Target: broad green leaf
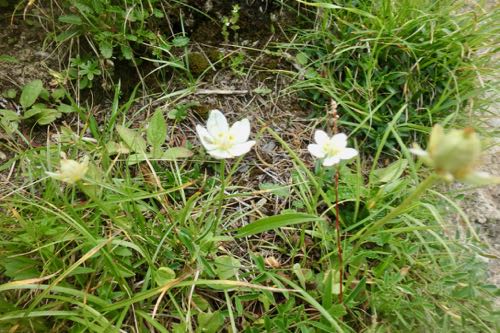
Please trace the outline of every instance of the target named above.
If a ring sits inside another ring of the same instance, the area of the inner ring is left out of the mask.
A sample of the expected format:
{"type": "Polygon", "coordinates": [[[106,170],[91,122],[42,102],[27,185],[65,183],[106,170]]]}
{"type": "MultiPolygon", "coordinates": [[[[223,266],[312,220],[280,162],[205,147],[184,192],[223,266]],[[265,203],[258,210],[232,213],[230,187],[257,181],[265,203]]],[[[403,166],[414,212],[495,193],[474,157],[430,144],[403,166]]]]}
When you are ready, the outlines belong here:
{"type": "Polygon", "coordinates": [[[65,97],[66,93],[66,90],[62,88],[59,88],[52,91],[51,95],[53,99],[58,100],[59,100],[65,97]]]}
{"type": "Polygon", "coordinates": [[[273,194],[279,197],[285,198],[289,197],[290,193],[290,189],[286,186],[278,185],[280,184],[268,183],[262,183],[258,185],[261,190],[267,190],[273,194]]]}
{"type": "Polygon", "coordinates": [[[83,23],[81,17],[76,15],[63,15],[58,18],[59,21],[65,23],[76,25],[80,25],[83,23]]]}
{"type": "Polygon", "coordinates": [[[383,183],[387,183],[395,180],[399,178],[406,168],[409,162],[405,159],[400,159],[387,166],[388,167],[378,169],[373,172],[373,174],[377,179],[377,181],[383,183]]]}
{"type": "Polygon", "coordinates": [[[296,60],[298,64],[303,65],[307,65],[309,63],[309,59],[306,53],[301,52],[296,55],[296,60]]]}
{"type": "Polygon", "coordinates": [[[130,46],[122,44],[121,46],[121,50],[123,57],[127,60],[131,60],[133,57],[133,52],[130,46]]]}
{"type": "Polygon", "coordinates": [[[174,148],[170,148],[163,152],[163,153],[160,158],[160,159],[165,160],[175,160],[181,158],[187,158],[192,156],[193,152],[190,150],[186,148],[182,147],[172,147],[174,148]]]}
{"type": "Polygon", "coordinates": [[[218,277],[223,280],[229,279],[235,276],[242,265],[239,260],[233,257],[227,255],[223,255],[215,258],[215,271],[218,277]]]}
{"type": "Polygon", "coordinates": [[[152,147],[152,157],[161,157],[161,147],[165,141],[167,136],[167,126],[161,110],[157,109],[153,115],[149,123],[147,131],[147,138],[148,142],[152,147]]]}
{"type": "Polygon", "coordinates": [[[285,213],[279,215],[262,218],[237,230],[237,233],[235,237],[244,237],[287,226],[304,223],[310,222],[323,221],[323,219],[317,216],[303,213],[285,213]]]}
{"type": "Polygon", "coordinates": [[[44,109],[48,107],[44,104],[42,103],[38,103],[34,105],[31,108],[22,114],[24,119],[28,119],[36,115],[40,114],[43,110],[44,109]]]}
{"type": "Polygon", "coordinates": [[[146,160],[147,159],[152,160],[157,160],[172,161],[181,158],[186,158],[191,156],[194,154],[189,150],[182,147],[173,147],[175,148],[170,148],[165,151],[158,157],[154,157],[150,154],[139,153],[130,155],[127,161],[127,165],[132,165],[137,164],[146,160]]]}
{"type": "Polygon", "coordinates": [[[35,102],[42,91],[43,89],[43,84],[41,80],[34,80],[29,83],[24,87],[20,97],[20,103],[22,107],[26,109],[35,103],[35,102]]]}
{"type": "Polygon", "coordinates": [[[99,48],[101,53],[104,58],[108,59],[112,57],[113,51],[113,46],[110,42],[106,41],[103,41],[99,43],[99,48]]]}
{"type": "Polygon", "coordinates": [[[120,137],[131,150],[135,152],[142,153],[146,152],[146,142],[136,130],[133,130],[117,124],[117,131],[120,137]]]}
{"type": "Polygon", "coordinates": [[[35,260],[22,256],[11,258],[3,258],[0,264],[4,270],[3,275],[10,278],[14,280],[20,280],[39,277],[41,273],[37,270],[37,263],[35,260]]]}
{"type": "Polygon", "coordinates": [[[0,117],[2,120],[13,121],[19,121],[20,119],[20,117],[15,111],[9,110],[0,109],[0,117]]]}
{"type": "Polygon", "coordinates": [[[105,144],[108,154],[112,155],[121,154],[129,154],[130,152],[130,150],[127,145],[124,144],[120,142],[121,143],[119,143],[112,141],[110,141],[105,144]]]}
{"type": "Polygon", "coordinates": [[[61,104],[57,106],[57,110],[62,113],[70,113],[75,112],[75,110],[72,106],[67,104],[61,103],[61,104]]]}
{"type": "Polygon", "coordinates": [[[219,332],[219,328],[221,328],[224,323],[225,318],[221,312],[217,311],[210,313],[199,312],[198,316],[198,327],[195,333],[214,333],[219,332]]]}
{"type": "Polygon", "coordinates": [[[39,115],[37,122],[40,125],[46,125],[51,123],[61,116],[61,113],[54,109],[44,109],[39,115]]]}
{"type": "Polygon", "coordinates": [[[162,286],[169,282],[170,281],[176,278],[176,274],[175,271],[168,267],[161,267],[155,272],[154,276],[154,280],[158,286],[162,286]]]}
{"type": "Polygon", "coordinates": [[[164,13],[160,10],[155,8],[154,10],[153,8],[153,15],[157,18],[162,18],[164,17],[164,13]]]}
{"type": "Polygon", "coordinates": [[[173,46],[178,47],[183,47],[189,44],[189,38],[184,36],[178,36],[180,37],[175,37],[172,41],[173,46]]]}

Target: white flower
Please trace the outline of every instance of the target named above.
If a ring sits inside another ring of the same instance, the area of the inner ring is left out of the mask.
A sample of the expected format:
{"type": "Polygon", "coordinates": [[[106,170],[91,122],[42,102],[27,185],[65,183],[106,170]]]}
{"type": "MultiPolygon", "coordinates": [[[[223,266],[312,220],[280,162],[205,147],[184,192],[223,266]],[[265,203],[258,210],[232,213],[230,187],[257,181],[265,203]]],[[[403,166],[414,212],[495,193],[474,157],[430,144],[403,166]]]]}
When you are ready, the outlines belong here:
{"type": "Polygon", "coordinates": [[[355,157],[358,153],[354,148],[347,148],[347,137],[344,133],[335,134],[330,138],[323,130],[316,130],[314,134],[314,139],[316,143],[308,145],[308,150],[310,154],[317,158],[323,159],[323,166],[331,166],[338,163],[342,160],[346,160],[355,157]]]}
{"type": "Polygon", "coordinates": [[[60,167],[59,172],[46,172],[49,176],[55,179],[72,184],[82,179],[85,175],[88,170],[89,159],[86,157],[80,162],[69,159],[62,159],[60,162],[60,167]]]}
{"type": "Polygon", "coordinates": [[[196,130],[201,142],[211,156],[220,159],[232,158],[243,155],[250,151],[250,150],[256,142],[254,141],[248,141],[250,133],[250,124],[247,118],[236,122],[230,127],[229,126],[226,117],[218,110],[212,110],[207,121],[207,128],[200,125],[196,125],[196,130]]]}

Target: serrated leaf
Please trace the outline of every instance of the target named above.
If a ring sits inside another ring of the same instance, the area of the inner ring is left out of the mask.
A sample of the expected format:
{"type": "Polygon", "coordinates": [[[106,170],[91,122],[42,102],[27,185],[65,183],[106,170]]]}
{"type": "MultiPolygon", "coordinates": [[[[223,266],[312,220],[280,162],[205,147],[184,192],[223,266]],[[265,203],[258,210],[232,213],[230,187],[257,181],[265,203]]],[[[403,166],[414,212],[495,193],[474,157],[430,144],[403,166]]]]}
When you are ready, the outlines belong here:
{"type": "Polygon", "coordinates": [[[7,98],[14,99],[16,97],[17,93],[17,91],[16,90],[11,88],[12,89],[8,89],[2,94],[7,98]]]}
{"type": "Polygon", "coordinates": [[[175,37],[172,41],[173,46],[178,47],[183,47],[187,45],[188,45],[190,39],[188,37],[182,36],[178,36],[180,37],[175,37]]]}
{"type": "Polygon", "coordinates": [[[133,151],[139,153],[144,153],[146,150],[146,142],[136,130],[133,130],[117,124],[116,128],[119,135],[123,142],[133,151]]]}
{"type": "Polygon", "coordinates": [[[122,44],[121,47],[121,52],[123,56],[126,60],[131,60],[133,57],[133,52],[130,46],[122,44]]]}
{"type": "Polygon", "coordinates": [[[208,313],[200,312],[198,315],[198,327],[195,333],[214,333],[218,332],[219,328],[221,328],[224,323],[224,317],[222,313],[218,311],[212,313],[208,313]]]}
{"type": "Polygon", "coordinates": [[[158,108],[151,118],[148,126],[147,133],[147,138],[148,142],[152,147],[152,156],[155,158],[160,157],[162,153],[161,151],[161,147],[165,141],[167,136],[167,126],[161,110],[158,108]]]}
{"type": "Polygon", "coordinates": [[[24,87],[20,97],[20,103],[22,107],[26,109],[35,103],[35,102],[42,91],[43,89],[43,84],[41,80],[34,80],[29,83],[24,87]]]}
{"type": "Polygon", "coordinates": [[[110,42],[106,41],[103,41],[99,43],[99,49],[103,57],[107,59],[111,58],[113,53],[113,46],[110,42]]]}
{"type": "Polygon", "coordinates": [[[287,226],[304,223],[310,222],[323,221],[323,219],[317,216],[303,213],[285,213],[279,215],[262,218],[237,230],[237,233],[235,237],[244,237],[287,226]]]}

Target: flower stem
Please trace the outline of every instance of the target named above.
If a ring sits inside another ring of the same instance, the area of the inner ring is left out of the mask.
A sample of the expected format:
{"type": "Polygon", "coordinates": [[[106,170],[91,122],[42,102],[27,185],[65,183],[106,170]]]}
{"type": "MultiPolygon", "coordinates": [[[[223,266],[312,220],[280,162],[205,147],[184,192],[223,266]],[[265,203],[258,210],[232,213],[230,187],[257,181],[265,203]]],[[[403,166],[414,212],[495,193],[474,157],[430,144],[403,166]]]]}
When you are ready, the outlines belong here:
{"type": "Polygon", "coordinates": [[[339,270],[339,288],[340,286],[339,295],[339,302],[343,305],[343,252],[341,240],[340,222],[339,213],[339,196],[338,192],[339,182],[339,169],[337,166],[335,176],[335,207],[336,211],[335,216],[335,223],[338,252],[339,270]]]}
{"type": "MultiPolygon", "coordinates": [[[[339,300],[340,304],[343,304],[343,252],[341,240],[340,220],[339,197],[338,188],[339,190],[339,166],[337,165],[335,173],[335,223],[337,246],[338,250],[339,278],[339,300]]],[[[337,121],[339,117],[337,111],[337,104],[332,98],[330,108],[330,112],[332,117],[333,127],[333,133],[336,134],[338,133],[338,126],[337,121]]]]}
{"type": "Polygon", "coordinates": [[[213,223],[212,230],[215,233],[219,224],[220,224],[222,217],[224,198],[224,194],[226,185],[225,174],[226,163],[225,159],[223,159],[220,164],[220,169],[219,171],[221,184],[220,187],[220,192],[218,198],[218,208],[215,223],[213,223]]]}

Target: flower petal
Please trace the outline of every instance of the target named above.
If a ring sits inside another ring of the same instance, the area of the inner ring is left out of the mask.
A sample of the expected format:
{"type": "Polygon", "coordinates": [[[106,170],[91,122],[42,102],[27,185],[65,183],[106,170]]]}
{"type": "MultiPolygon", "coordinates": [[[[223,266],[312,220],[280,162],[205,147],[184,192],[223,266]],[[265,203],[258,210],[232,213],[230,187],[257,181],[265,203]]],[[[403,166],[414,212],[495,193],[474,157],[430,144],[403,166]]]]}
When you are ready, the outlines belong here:
{"type": "Polygon", "coordinates": [[[348,160],[346,159],[350,159],[354,157],[358,154],[357,150],[352,148],[345,148],[344,150],[340,152],[337,156],[341,159],[348,160]]]}
{"type": "Polygon", "coordinates": [[[240,156],[245,154],[248,153],[255,144],[256,142],[252,140],[253,141],[249,141],[242,143],[240,143],[236,144],[229,149],[230,152],[233,157],[240,156]]]}
{"type": "Polygon", "coordinates": [[[248,119],[243,119],[240,121],[238,121],[233,124],[229,130],[231,135],[235,137],[235,142],[238,143],[243,143],[247,141],[249,137],[250,133],[250,123],[248,119]]]}
{"type": "Polygon", "coordinates": [[[196,127],[196,131],[200,140],[202,144],[207,150],[211,150],[215,149],[215,144],[214,146],[211,142],[211,136],[209,132],[202,126],[201,125],[197,125],[196,127]]]}
{"type": "Polygon", "coordinates": [[[321,145],[317,144],[309,144],[307,148],[308,148],[309,153],[313,156],[317,158],[321,158],[325,157],[325,154],[323,150],[321,145]]]}
{"type": "Polygon", "coordinates": [[[347,136],[343,133],[340,133],[333,135],[331,139],[330,140],[331,144],[338,147],[346,147],[347,143],[347,136]]]}
{"type": "Polygon", "coordinates": [[[329,141],[330,139],[327,134],[327,133],[321,130],[316,130],[314,134],[314,138],[315,142],[319,145],[323,145],[329,141]]]}
{"type": "Polygon", "coordinates": [[[409,151],[413,154],[421,157],[425,157],[429,156],[428,152],[420,148],[419,146],[415,145],[414,148],[410,148],[409,151]]]}
{"type": "Polygon", "coordinates": [[[485,172],[480,171],[476,171],[469,174],[463,179],[460,179],[464,182],[468,184],[479,186],[491,185],[495,185],[500,184],[500,177],[491,175],[485,172]]]}
{"type": "Polygon", "coordinates": [[[60,173],[50,172],[46,172],[47,175],[55,179],[60,179],[61,175],[60,173]]]}
{"type": "Polygon", "coordinates": [[[332,166],[339,163],[340,161],[340,159],[336,156],[334,157],[330,157],[326,158],[323,162],[323,166],[332,166]]]}
{"type": "Polygon", "coordinates": [[[215,149],[213,150],[208,150],[207,152],[213,157],[217,159],[224,159],[231,158],[233,157],[230,152],[226,150],[215,149]]]}
{"type": "Polygon", "coordinates": [[[210,113],[209,117],[207,121],[207,129],[210,134],[210,135],[215,136],[221,132],[226,133],[230,130],[229,129],[228,123],[226,118],[222,113],[221,111],[217,110],[211,110],[210,113]]]}

